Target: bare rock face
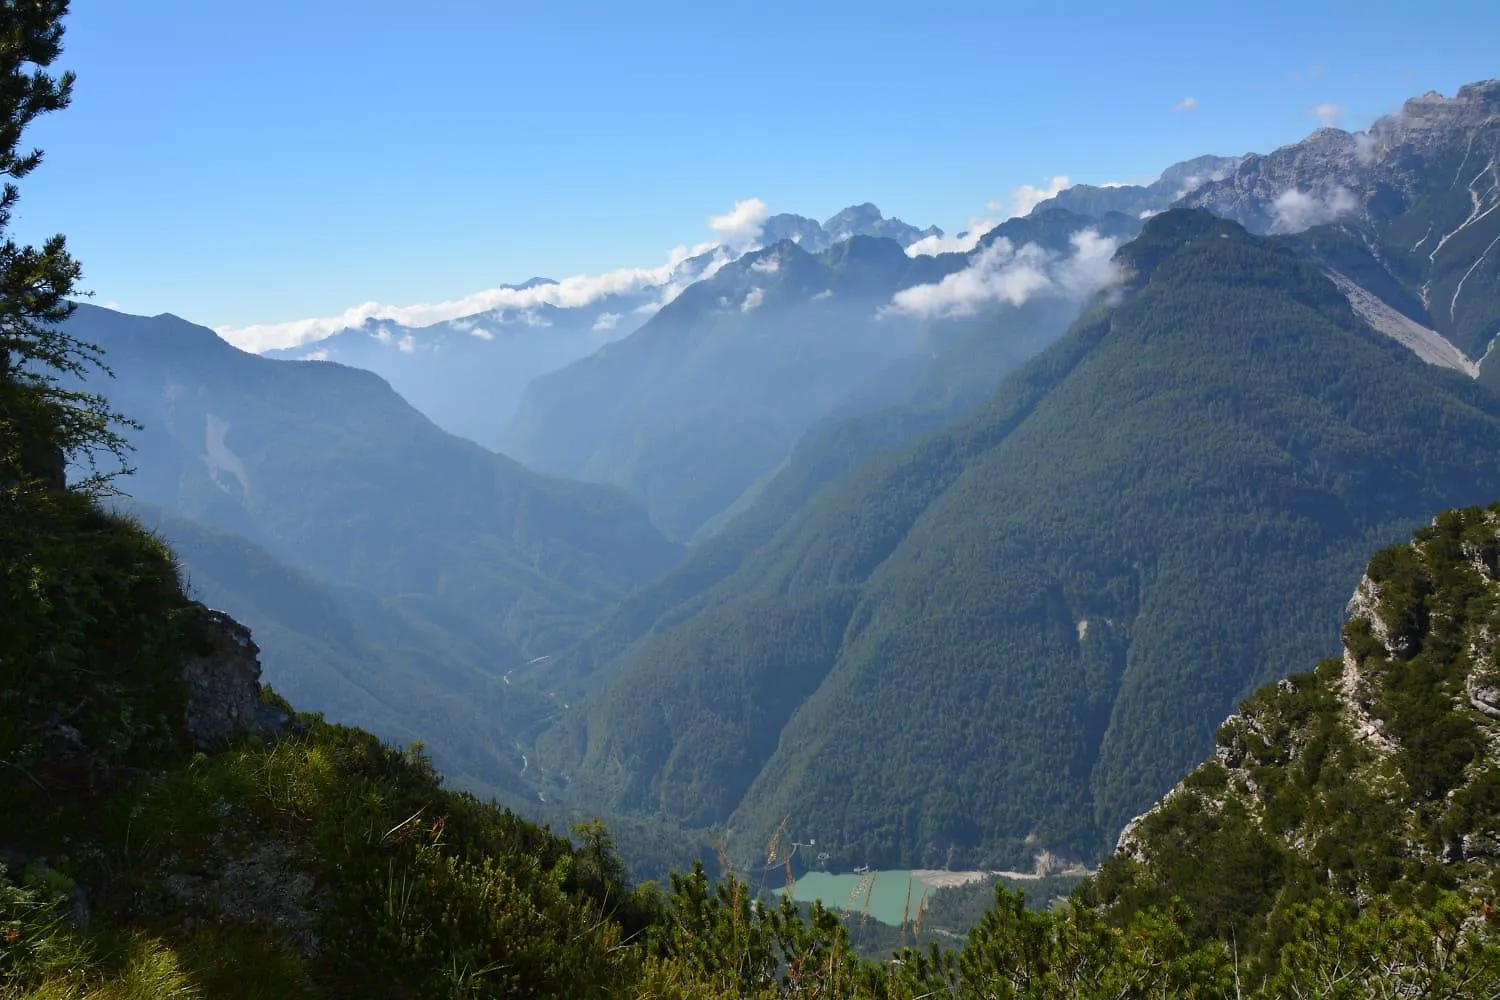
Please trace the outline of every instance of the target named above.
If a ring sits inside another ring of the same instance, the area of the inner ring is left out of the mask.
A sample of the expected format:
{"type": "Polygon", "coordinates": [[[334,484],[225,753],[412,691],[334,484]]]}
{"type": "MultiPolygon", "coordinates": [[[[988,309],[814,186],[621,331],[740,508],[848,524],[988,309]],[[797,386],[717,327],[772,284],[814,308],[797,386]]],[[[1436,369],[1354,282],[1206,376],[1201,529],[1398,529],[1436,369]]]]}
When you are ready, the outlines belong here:
{"type": "Polygon", "coordinates": [[[194,747],[208,749],[247,735],[267,733],[283,727],[288,720],[285,713],[261,701],[259,649],[247,628],[226,614],[199,606],[185,637],[181,672],[187,691],[186,734],[194,747]]]}
{"type": "MultiPolygon", "coordinates": [[[[1379,119],[1367,131],[1352,133],[1329,127],[1318,129],[1302,141],[1263,155],[1249,155],[1231,175],[1198,188],[1184,202],[1241,223],[1253,232],[1287,232],[1346,217],[1372,216],[1385,219],[1402,213],[1425,193],[1457,186],[1460,191],[1500,155],[1500,81],[1494,80],[1464,86],[1451,98],[1433,92],[1407,102],[1400,113],[1379,119]]],[[[1486,183],[1475,193],[1482,198],[1486,183]]]]}

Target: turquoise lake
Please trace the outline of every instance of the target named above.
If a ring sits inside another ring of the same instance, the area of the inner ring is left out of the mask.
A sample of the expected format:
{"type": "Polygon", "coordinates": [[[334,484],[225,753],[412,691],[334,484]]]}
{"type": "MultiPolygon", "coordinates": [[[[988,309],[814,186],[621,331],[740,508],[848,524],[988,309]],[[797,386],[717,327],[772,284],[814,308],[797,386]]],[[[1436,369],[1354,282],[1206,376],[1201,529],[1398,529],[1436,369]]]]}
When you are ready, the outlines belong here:
{"type": "MultiPolygon", "coordinates": [[[[893,870],[872,872],[866,875],[811,872],[802,875],[795,882],[794,900],[801,902],[821,901],[825,907],[862,914],[866,907],[865,893],[870,892],[869,913],[871,918],[893,926],[903,923],[903,906],[907,905],[909,888],[910,893],[906,919],[915,919],[923,894],[937,891],[912,876],[910,871],[893,870]]],[[[785,888],[776,890],[778,895],[785,894],[785,888]]]]}

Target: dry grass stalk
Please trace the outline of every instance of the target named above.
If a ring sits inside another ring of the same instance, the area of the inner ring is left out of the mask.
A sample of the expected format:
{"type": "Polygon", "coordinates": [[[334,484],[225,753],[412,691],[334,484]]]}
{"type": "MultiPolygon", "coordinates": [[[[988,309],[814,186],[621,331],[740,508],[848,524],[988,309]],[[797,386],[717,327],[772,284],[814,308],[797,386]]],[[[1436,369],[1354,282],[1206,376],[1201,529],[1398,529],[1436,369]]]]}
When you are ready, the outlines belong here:
{"type": "Polygon", "coordinates": [[[790,819],[789,813],[781,822],[773,833],[767,848],[767,866],[777,864],[779,858],[778,852],[781,840],[784,835],[790,819]]]}
{"type": "Polygon", "coordinates": [[[899,949],[905,949],[906,945],[906,934],[910,910],[911,888],[912,878],[908,876],[906,893],[900,928],[899,949]]]}
{"type": "Polygon", "coordinates": [[[875,873],[871,872],[861,877],[861,884],[865,890],[865,899],[860,922],[860,930],[862,936],[864,932],[869,918],[874,885],[877,877],[875,873]]]}
{"type": "Polygon", "coordinates": [[[740,887],[739,881],[735,876],[733,866],[721,841],[716,835],[710,833],[710,839],[723,874],[730,881],[731,901],[734,913],[738,912],[740,887]]]}

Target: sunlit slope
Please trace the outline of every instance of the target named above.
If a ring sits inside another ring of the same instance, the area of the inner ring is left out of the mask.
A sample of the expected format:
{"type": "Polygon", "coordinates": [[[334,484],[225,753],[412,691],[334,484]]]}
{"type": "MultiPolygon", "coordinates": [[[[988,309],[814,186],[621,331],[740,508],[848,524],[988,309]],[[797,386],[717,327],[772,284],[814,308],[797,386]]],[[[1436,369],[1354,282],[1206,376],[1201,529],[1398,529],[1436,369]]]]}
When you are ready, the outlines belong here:
{"type": "Polygon", "coordinates": [[[1119,257],[1133,277],[1122,304],[1088,314],[1069,335],[1004,383],[987,409],[903,452],[874,460],[817,497],[719,587],[717,604],[640,644],[611,688],[588,699],[585,734],[549,764],[572,798],[699,821],[724,821],[750,845],[791,813],[802,830],[856,863],[920,863],[1024,860],[1039,846],[1091,856],[1203,754],[1237,696],[1331,647],[1341,607],[1370,549],[1403,536],[1438,509],[1500,495],[1500,400],[1462,375],[1430,365],[1360,322],[1336,287],[1290,247],[1197,212],[1160,215],[1119,257]]]}

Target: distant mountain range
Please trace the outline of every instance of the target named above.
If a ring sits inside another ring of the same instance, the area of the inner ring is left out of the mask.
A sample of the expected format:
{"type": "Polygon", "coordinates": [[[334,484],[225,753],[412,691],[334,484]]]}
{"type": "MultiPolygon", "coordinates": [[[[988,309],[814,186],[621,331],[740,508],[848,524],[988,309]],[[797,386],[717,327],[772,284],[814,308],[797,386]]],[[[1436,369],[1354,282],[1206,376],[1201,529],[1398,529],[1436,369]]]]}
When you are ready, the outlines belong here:
{"type": "Polygon", "coordinates": [[[265,352],[267,357],[291,360],[326,360],[372,371],[384,378],[407,400],[445,430],[492,448],[497,444],[499,428],[510,418],[526,384],[534,377],[561,367],[633,332],[653,314],[670,288],[684,287],[724,261],[708,253],[681,262],[666,283],[601,295],[582,294],[584,304],[569,304],[574,293],[559,282],[538,277],[518,285],[500,286],[519,303],[417,328],[388,320],[371,319],[311,344],[265,352]]]}
{"type": "Polygon", "coordinates": [[[896,289],[956,271],[966,264],[965,258],[908,257],[895,241],[858,236],[815,255],[788,240],[745,256],[683,293],[634,335],[531,383],[500,444],[507,453],[544,472],[619,485],[644,501],[656,524],[670,535],[686,539],[783,460],[802,432],[888,365],[922,348],[923,325],[900,316],[877,322],[876,313],[896,289]]]}
{"type": "MultiPolygon", "coordinates": [[[[621,279],[622,290],[604,292],[540,277],[499,288],[512,293],[509,304],[444,322],[417,327],[375,318],[310,344],[265,352],[268,357],[296,360],[330,360],[380,374],[406,399],[444,429],[494,449],[501,442],[501,428],[511,418],[525,385],[533,378],[558,369],[634,332],[683,288],[713,273],[744,250],[722,247],[682,260],[657,283],[621,279]]],[[[765,246],[787,238],[817,252],[857,235],[895,238],[903,247],[927,236],[943,234],[936,226],[920,230],[897,219],[885,219],[875,205],[867,203],[841,210],[824,224],[800,216],[776,215],[766,220],[761,241],[765,246]]]]}
{"type": "Polygon", "coordinates": [[[787,239],[812,253],[822,252],[835,244],[859,236],[893,239],[904,248],[928,237],[945,235],[936,225],[921,230],[896,218],[886,219],[874,204],[866,202],[840,211],[821,224],[808,217],[792,214],[771,215],[763,224],[760,240],[766,247],[787,239]]]}
{"type": "Polygon", "coordinates": [[[816,254],[789,240],[745,256],[688,289],[631,336],[531,383],[501,441],[503,451],[542,471],[620,486],[644,502],[655,523],[672,538],[691,539],[786,459],[797,442],[818,420],[891,406],[942,357],[986,331],[1002,337],[978,368],[951,367],[951,376],[979,380],[990,390],[1002,375],[1060,334],[1077,310],[1081,293],[1057,277],[1079,256],[1071,240],[1087,230],[1108,241],[1133,234],[1140,222],[1117,213],[1100,220],[1054,209],[992,229],[971,252],[909,256],[894,239],[854,236],[816,254]],[[1001,319],[1036,298],[1029,324],[1001,319]],[[908,311],[893,308],[905,295],[916,307],[908,311]]]}
{"type": "Polygon", "coordinates": [[[1245,158],[1205,155],[1170,166],[1152,183],[1145,185],[1098,185],[1078,184],[1067,188],[1035,207],[1033,213],[1061,207],[1082,215],[1102,216],[1113,211],[1138,218],[1144,218],[1162,211],[1207,183],[1219,180],[1231,173],[1245,158]]]}

